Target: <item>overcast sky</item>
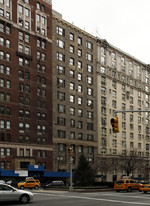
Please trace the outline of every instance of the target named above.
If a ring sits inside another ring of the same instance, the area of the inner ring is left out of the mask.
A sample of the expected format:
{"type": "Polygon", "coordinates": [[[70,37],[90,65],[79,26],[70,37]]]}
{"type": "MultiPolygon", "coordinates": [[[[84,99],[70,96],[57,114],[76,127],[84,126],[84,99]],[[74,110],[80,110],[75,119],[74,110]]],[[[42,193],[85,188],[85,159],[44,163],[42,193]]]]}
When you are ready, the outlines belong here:
{"type": "Polygon", "coordinates": [[[57,11],[63,15],[63,19],[86,31],[87,32],[94,35],[107,40],[111,44],[147,64],[150,64],[150,0],[52,0],[52,5],[53,9],[57,11]]]}

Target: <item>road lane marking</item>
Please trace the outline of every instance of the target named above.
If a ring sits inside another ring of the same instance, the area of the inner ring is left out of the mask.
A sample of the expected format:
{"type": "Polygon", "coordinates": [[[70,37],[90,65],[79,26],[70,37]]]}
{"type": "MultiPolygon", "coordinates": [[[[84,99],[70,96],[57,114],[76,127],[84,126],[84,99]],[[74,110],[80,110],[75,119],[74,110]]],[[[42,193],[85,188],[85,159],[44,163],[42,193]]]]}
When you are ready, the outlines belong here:
{"type": "Polygon", "coordinates": [[[107,196],[112,196],[125,197],[133,198],[137,198],[150,199],[150,197],[147,197],[143,194],[137,196],[133,196],[129,195],[131,196],[127,195],[123,195],[119,194],[121,195],[117,194],[102,194],[100,195],[107,196]],[[142,196],[143,195],[145,196],[142,196]]]}
{"type": "MultiPolygon", "coordinates": [[[[45,194],[43,192],[42,195],[50,196],[54,196],[66,198],[82,199],[91,200],[102,201],[111,202],[118,203],[131,204],[131,206],[134,202],[134,205],[148,205],[150,206],[150,203],[136,202],[123,201],[117,200],[106,199],[100,198],[85,197],[79,196],[70,196],[62,195],[56,194],[58,195],[52,194],[45,194]]],[[[40,193],[32,193],[36,195],[38,194],[38,195],[42,193],[40,193]]]]}

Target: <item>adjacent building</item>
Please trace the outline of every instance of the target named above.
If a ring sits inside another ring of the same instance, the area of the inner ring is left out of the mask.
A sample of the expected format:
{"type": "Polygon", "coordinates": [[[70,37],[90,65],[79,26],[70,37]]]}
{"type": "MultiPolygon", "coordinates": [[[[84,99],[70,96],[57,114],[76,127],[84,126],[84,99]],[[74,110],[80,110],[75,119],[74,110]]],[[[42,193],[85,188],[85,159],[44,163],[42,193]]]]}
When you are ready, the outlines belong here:
{"type": "Polygon", "coordinates": [[[40,0],[36,1],[26,0],[0,0],[0,159],[1,169],[12,170],[27,169],[29,164],[34,165],[44,165],[47,170],[52,170],[52,89],[52,60],[51,56],[52,50],[52,9],[51,0],[40,0]]]}
{"type": "Polygon", "coordinates": [[[139,165],[132,175],[139,178],[143,177],[149,180],[150,163],[149,161],[150,155],[149,151],[150,147],[150,135],[149,131],[150,127],[150,123],[149,119],[150,115],[149,111],[150,91],[150,66],[145,64],[141,61],[108,43],[107,40],[97,39],[97,101],[98,125],[97,129],[98,133],[98,151],[100,163],[100,169],[99,174],[103,175],[108,181],[112,181],[126,174],[125,171],[118,169],[115,163],[115,157],[121,158],[126,155],[132,155],[136,153],[139,158],[143,157],[143,161],[145,161],[144,166],[139,165]],[[118,110],[122,111],[117,114],[119,121],[119,128],[120,132],[115,134],[112,133],[112,129],[110,123],[111,118],[114,116],[114,111],[118,110]],[[108,165],[108,161],[111,166],[110,168],[108,165]],[[140,110],[144,111],[146,112],[140,112],[140,110]],[[130,111],[132,112],[125,112],[130,111]]]}
{"type": "Polygon", "coordinates": [[[52,37],[53,41],[52,51],[53,67],[53,144],[54,148],[53,155],[53,169],[56,171],[69,171],[69,157],[68,148],[71,146],[73,150],[72,160],[73,158],[73,169],[77,166],[79,157],[82,153],[85,155],[90,163],[94,165],[97,160],[97,84],[96,86],[97,70],[96,64],[97,56],[97,46],[95,37],[69,23],[61,18],[61,15],[53,11],[54,14],[52,19],[53,27],[52,37]]]}

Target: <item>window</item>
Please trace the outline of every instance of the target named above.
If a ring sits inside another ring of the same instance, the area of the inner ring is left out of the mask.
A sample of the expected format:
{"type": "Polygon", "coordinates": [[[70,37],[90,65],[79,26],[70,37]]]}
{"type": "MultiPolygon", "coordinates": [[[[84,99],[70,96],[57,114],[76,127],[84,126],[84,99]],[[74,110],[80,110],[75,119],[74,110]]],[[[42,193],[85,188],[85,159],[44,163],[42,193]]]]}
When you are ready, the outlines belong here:
{"type": "Polygon", "coordinates": [[[4,10],[2,9],[0,9],[0,16],[4,16],[4,10]]]}
{"type": "Polygon", "coordinates": [[[5,69],[4,65],[0,64],[0,73],[4,74],[2,73],[4,73],[4,69],[5,69]]]}
{"type": "Polygon", "coordinates": [[[74,103],[75,102],[75,98],[74,95],[70,95],[70,102],[74,103]]]}
{"type": "Polygon", "coordinates": [[[30,23],[27,21],[25,21],[25,28],[29,30],[30,28],[30,23]]]}
{"type": "Polygon", "coordinates": [[[74,41],[74,34],[72,33],[70,33],[70,40],[73,41],[74,41]]]}
{"type": "Polygon", "coordinates": [[[82,69],[82,62],[80,61],[78,61],[78,68],[81,69],[82,69]]]}
{"type": "Polygon", "coordinates": [[[3,148],[1,148],[1,156],[4,156],[5,154],[5,149],[3,148]]]}
{"type": "Polygon", "coordinates": [[[11,154],[11,149],[9,148],[7,148],[6,151],[7,156],[10,156],[11,154]]]}
{"type": "Polygon", "coordinates": [[[80,85],[78,85],[78,92],[80,92],[81,94],[82,90],[82,86],[80,85]]]}
{"type": "Polygon", "coordinates": [[[87,53],[86,54],[86,59],[90,61],[93,61],[93,56],[91,54],[87,53]]]}
{"type": "Polygon", "coordinates": [[[86,41],[86,46],[87,48],[92,50],[93,48],[93,44],[90,42],[86,41]]]}
{"type": "Polygon", "coordinates": [[[87,129],[89,130],[93,130],[93,123],[87,123],[87,129]]]}
{"type": "Polygon", "coordinates": [[[87,65],[87,70],[89,73],[93,73],[93,67],[91,65],[87,65]]]}
{"type": "Polygon", "coordinates": [[[71,58],[70,56],[70,65],[72,65],[73,67],[74,63],[74,58],[71,58]]]}
{"type": "Polygon", "coordinates": [[[0,120],[0,129],[4,129],[5,127],[5,121],[4,120],[0,120]]]}
{"type": "Polygon", "coordinates": [[[19,151],[19,156],[23,157],[24,155],[24,149],[21,148],[19,151]]]}
{"type": "Polygon", "coordinates": [[[29,55],[30,53],[30,47],[26,46],[25,47],[25,54],[29,55]]]}
{"type": "Polygon", "coordinates": [[[60,87],[65,87],[65,80],[58,78],[57,79],[57,85],[60,87]]]}
{"type": "MultiPolygon", "coordinates": [[[[4,24],[2,23],[0,23],[0,32],[4,32],[4,24]]],[[[6,33],[7,33],[7,32],[6,31],[6,33]]]]}
{"type": "Polygon", "coordinates": [[[3,46],[4,46],[4,38],[2,37],[0,37],[0,45],[3,46]]]}
{"type": "Polygon", "coordinates": [[[70,53],[74,53],[74,46],[70,45],[70,53]]]}
{"type": "Polygon", "coordinates": [[[57,66],[57,70],[59,74],[65,74],[65,67],[58,65],[57,66]]]}
{"type": "Polygon", "coordinates": [[[61,40],[57,39],[57,45],[59,48],[63,48],[64,50],[65,46],[65,42],[61,40]]]}
{"type": "Polygon", "coordinates": [[[70,115],[73,115],[74,117],[75,113],[75,108],[71,107],[70,110],[70,115]]]}
{"type": "Polygon", "coordinates": [[[82,55],[82,50],[80,49],[78,49],[78,57],[81,57],[82,55]]]}
{"type": "Polygon", "coordinates": [[[0,51],[0,59],[4,59],[4,52],[2,51],[0,51]]]}
{"type": "MultiPolygon", "coordinates": [[[[9,34],[7,35],[11,34],[11,28],[8,26],[6,26],[6,34],[9,34]]],[[[1,30],[1,23],[0,25],[0,32],[1,30]]]]}
{"type": "Polygon", "coordinates": [[[70,83],[70,90],[74,90],[75,88],[75,84],[74,83],[70,83]]]}
{"type": "Polygon", "coordinates": [[[82,38],[80,37],[78,37],[78,45],[81,45],[82,43],[82,38]]]}
{"type": "Polygon", "coordinates": [[[83,112],[82,109],[78,109],[78,117],[82,117],[83,116],[83,112]]]}
{"type": "Polygon", "coordinates": [[[42,5],[42,10],[41,8],[42,12],[45,12],[45,7],[46,6],[42,5]]]}
{"type": "Polygon", "coordinates": [[[57,132],[58,134],[58,138],[66,138],[66,132],[62,130],[58,130],[57,132]]]}
{"type": "Polygon", "coordinates": [[[87,118],[92,119],[93,119],[93,112],[89,111],[87,111],[87,118]]]}
{"type": "Polygon", "coordinates": [[[58,91],[57,94],[57,98],[61,100],[65,100],[65,93],[63,92],[58,91]]]}
{"type": "Polygon", "coordinates": [[[18,5],[18,7],[19,13],[23,14],[23,6],[22,5],[18,5]]]}
{"type": "Polygon", "coordinates": [[[46,42],[44,41],[42,41],[41,44],[42,49],[46,49],[46,42]]]}
{"type": "Polygon", "coordinates": [[[87,83],[91,85],[92,83],[93,85],[93,78],[88,76],[87,77],[87,83]]]}
{"type": "Polygon", "coordinates": [[[70,135],[70,139],[75,139],[75,132],[71,132],[70,135]]]}
{"type": "Polygon", "coordinates": [[[25,15],[27,17],[29,17],[30,13],[30,10],[27,8],[24,9],[25,15]]]}
{"type": "Polygon", "coordinates": [[[23,32],[19,31],[19,40],[22,41],[23,41],[23,32]]]}
{"type": "Polygon", "coordinates": [[[23,66],[23,58],[20,58],[19,56],[19,65],[22,66],[23,66]]]}
{"type": "Polygon", "coordinates": [[[58,52],[57,53],[57,60],[61,61],[65,61],[65,55],[58,52]]]}
{"type": "Polygon", "coordinates": [[[4,87],[4,82],[5,84],[4,80],[5,79],[0,79],[0,87],[4,87]]]}
{"type": "Polygon", "coordinates": [[[82,74],[80,73],[78,73],[78,81],[82,81],[82,74]]]}
{"type": "Polygon", "coordinates": [[[6,88],[11,88],[11,81],[10,80],[6,80],[6,88]]]}
{"type": "Polygon", "coordinates": [[[57,117],[57,124],[60,125],[65,126],[66,124],[66,119],[61,117],[57,117]]]}
{"type": "Polygon", "coordinates": [[[82,127],[82,121],[78,121],[78,128],[81,129],[82,129],[83,125],[82,127]]]}
{"type": "Polygon", "coordinates": [[[40,4],[41,3],[37,2],[37,9],[40,10],[40,4]]]}
{"type": "Polygon", "coordinates": [[[0,4],[4,4],[4,0],[0,0],[0,4]]]}
{"type": "Polygon", "coordinates": [[[93,89],[89,88],[87,88],[87,93],[88,95],[93,96],[93,89]]]}
{"type": "Polygon", "coordinates": [[[9,48],[10,48],[10,40],[7,39],[6,42],[6,47],[9,48]]]}
{"type": "Polygon", "coordinates": [[[71,127],[75,127],[75,120],[71,119],[70,121],[70,125],[71,127]]]}
{"type": "Polygon", "coordinates": [[[73,70],[70,70],[70,77],[74,78],[75,77],[74,72],[73,70]]]}
{"type": "Polygon", "coordinates": [[[45,20],[46,22],[45,17],[42,16],[41,19],[42,24],[45,25],[45,20]]]}
{"type": "Polygon", "coordinates": [[[56,28],[56,33],[62,36],[66,35],[65,34],[65,30],[62,28],[58,26],[56,28]]]}
{"type": "Polygon", "coordinates": [[[5,96],[3,92],[1,92],[0,95],[0,101],[4,101],[5,100],[5,96]]]}
{"type": "Polygon", "coordinates": [[[82,98],[80,97],[78,97],[78,105],[82,105],[82,98]]]}
{"type": "Polygon", "coordinates": [[[64,105],[58,104],[57,106],[58,112],[63,113],[65,113],[66,107],[64,105]]]}

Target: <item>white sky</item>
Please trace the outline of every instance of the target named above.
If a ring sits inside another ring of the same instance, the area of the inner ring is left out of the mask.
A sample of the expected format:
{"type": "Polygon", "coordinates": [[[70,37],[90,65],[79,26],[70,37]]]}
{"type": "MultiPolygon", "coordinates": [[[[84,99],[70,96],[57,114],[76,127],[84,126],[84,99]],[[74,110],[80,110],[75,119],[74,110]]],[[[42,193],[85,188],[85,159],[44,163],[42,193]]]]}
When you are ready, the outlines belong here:
{"type": "Polygon", "coordinates": [[[52,5],[53,9],[57,11],[63,15],[63,19],[86,31],[87,32],[94,35],[107,40],[111,44],[147,64],[150,64],[150,0],[52,0],[52,5]]]}

